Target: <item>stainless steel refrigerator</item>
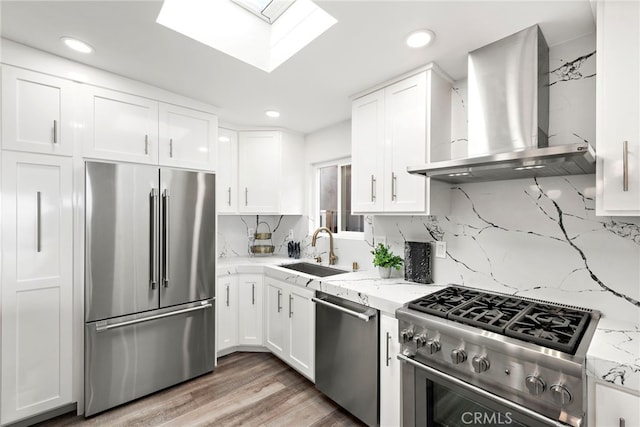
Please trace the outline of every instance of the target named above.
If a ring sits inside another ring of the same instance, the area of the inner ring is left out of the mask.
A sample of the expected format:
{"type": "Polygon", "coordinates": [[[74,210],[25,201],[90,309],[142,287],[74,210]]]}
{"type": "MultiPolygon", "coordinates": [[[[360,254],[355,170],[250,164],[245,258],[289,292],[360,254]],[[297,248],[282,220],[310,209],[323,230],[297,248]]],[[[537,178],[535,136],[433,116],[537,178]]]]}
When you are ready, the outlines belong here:
{"type": "Polygon", "coordinates": [[[213,370],[215,358],[214,350],[215,236],[215,175],[141,165],[86,162],[85,181],[85,417],[213,370]]]}

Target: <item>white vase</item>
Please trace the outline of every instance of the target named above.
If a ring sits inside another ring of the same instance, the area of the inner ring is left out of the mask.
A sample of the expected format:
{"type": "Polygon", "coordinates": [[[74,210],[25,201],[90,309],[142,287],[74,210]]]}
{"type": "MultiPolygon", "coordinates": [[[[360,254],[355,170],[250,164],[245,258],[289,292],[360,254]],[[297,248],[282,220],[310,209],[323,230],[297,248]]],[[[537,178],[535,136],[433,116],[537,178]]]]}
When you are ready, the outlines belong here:
{"type": "Polygon", "coordinates": [[[391,272],[391,267],[386,267],[378,266],[378,272],[380,277],[385,279],[390,278],[391,272]]]}

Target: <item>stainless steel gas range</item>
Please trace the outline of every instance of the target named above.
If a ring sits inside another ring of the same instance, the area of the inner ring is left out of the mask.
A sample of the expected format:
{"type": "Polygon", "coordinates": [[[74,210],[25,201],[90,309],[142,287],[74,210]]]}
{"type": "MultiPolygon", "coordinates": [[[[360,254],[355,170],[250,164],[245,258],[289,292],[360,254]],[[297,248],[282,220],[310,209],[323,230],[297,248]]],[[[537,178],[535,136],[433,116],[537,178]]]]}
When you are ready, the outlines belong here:
{"type": "Polygon", "coordinates": [[[414,301],[396,311],[400,329],[401,353],[398,357],[402,360],[403,426],[567,426],[586,426],[586,386],[585,355],[599,318],[598,311],[482,291],[472,288],[451,286],[414,301]]]}

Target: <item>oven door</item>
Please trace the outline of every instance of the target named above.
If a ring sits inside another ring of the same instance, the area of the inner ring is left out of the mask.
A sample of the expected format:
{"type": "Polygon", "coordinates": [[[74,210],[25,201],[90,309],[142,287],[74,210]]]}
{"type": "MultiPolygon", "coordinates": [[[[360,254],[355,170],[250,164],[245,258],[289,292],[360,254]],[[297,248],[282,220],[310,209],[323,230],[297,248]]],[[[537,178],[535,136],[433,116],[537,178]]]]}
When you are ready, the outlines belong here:
{"type": "Polygon", "coordinates": [[[515,403],[486,391],[400,354],[396,357],[402,361],[402,427],[445,427],[491,426],[536,427],[566,425],[515,403]]]}

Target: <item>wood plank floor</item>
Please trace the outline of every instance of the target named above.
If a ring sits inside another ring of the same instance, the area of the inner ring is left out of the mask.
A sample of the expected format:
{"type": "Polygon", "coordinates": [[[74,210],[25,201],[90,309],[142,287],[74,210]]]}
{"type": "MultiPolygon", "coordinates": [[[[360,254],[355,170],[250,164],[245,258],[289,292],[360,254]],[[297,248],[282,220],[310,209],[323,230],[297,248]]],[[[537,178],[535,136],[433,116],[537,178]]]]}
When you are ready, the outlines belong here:
{"type": "Polygon", "coordinates": [[[102,413],[88,419],[68,413],[38,425],[50,427],[83,426],[229,426],[287,426],[298,427],[311,426],[315,427],[326,426],[344,427],[364,425],[314,388],[313,384],[269,353],[235,353],[218,359],[218,366],[213,374],[209,374],[102,413]]]}

